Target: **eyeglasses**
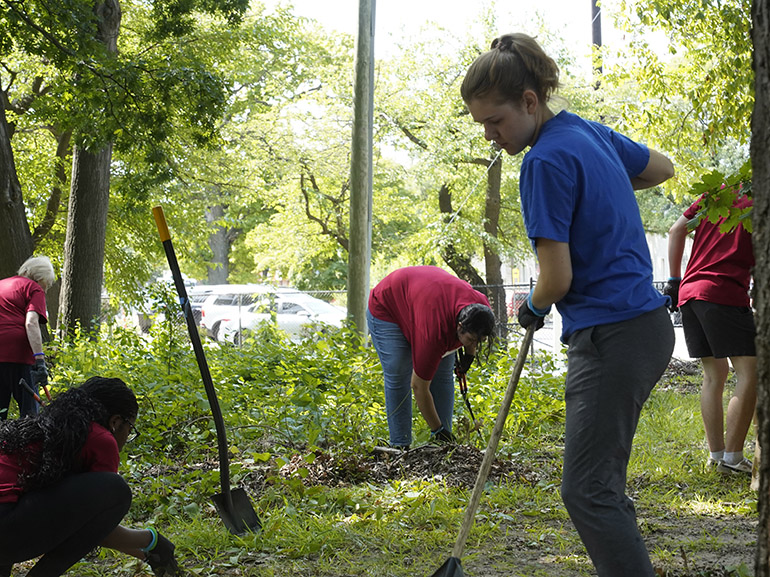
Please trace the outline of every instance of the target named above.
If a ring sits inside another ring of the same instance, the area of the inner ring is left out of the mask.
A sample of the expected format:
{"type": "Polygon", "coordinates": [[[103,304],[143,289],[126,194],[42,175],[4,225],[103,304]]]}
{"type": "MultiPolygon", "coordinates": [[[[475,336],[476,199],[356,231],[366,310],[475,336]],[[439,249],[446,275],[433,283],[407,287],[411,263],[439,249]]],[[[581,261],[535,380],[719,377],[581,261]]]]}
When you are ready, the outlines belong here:
{"type": "Polygon", "coordinates": [[[133,422],[127,419],[123,418],[124,422],[128,423],[130,428],[130,432],[126,440],[127,444],[128,443],[132,442],[138,438],[140,434],[138,430],[135,426],[133,422]]]}

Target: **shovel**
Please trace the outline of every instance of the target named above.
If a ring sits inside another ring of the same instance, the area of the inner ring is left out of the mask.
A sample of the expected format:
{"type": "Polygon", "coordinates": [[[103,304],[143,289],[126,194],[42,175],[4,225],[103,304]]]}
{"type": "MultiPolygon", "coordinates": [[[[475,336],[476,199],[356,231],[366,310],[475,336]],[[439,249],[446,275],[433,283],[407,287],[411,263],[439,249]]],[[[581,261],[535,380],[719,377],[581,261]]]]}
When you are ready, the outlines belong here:
{"type": "Polygon", "coordinates": [[[466,509],[462,525],[451,555],[439,569],[430,576],[433,577],[464,577],[460,559],[464,549],[465,543],[470,532],[480,500],[511,405],[534,333],[535,324],[528,328],[522,341],[512,374],[509,380],[508,386],[500,408],[479,470],[471,497],[466,509]]]}
{"type": "Polygon", "coordinates": [[[178,264],[162,208],[158,206],[153,208],[153,213],[162,243],[167,257],[186,322],[216,428],[218,446],[221,493],[212,496],[212,500],[227,529],[235,535],[242,535],[249,531],[255,532],[260,530],[262,525],[243,488],[230,489],[229,461],[225,427],[220,407],[200,339],[199,333],[178,264]]]}
{"type": "Polygon", "coordinates": [[[455,373],[458,380],[459,388],[470,416],[472,425],[476,430],[483,445],[484,440],[478,425],[467,395],[467,391],[468,393],[466,374],[458,370],[456,365],[455,373]]]}

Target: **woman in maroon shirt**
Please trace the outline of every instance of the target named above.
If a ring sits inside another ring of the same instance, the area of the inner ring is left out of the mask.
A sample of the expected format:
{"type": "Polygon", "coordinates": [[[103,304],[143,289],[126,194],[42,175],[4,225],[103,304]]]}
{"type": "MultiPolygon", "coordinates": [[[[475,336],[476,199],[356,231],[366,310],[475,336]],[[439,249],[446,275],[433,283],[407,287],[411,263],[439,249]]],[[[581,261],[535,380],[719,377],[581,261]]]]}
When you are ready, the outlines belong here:
{"type": "Polygon", "coordinates": [[[454,402],[454,352],[462,346],[468,355],[475,355],[477,346],[494,332],[495,320],[486,296],[472,288],[470,284],[437,267],[429,266],[414,266],[399,269],[389,274],[371,290],[366,318],[370,334],[383,369],[386,407],[389,429],[389,442],[392,447],[409,448],[412,438],[412,394],[434,440],[441,442],[452,442],[452,418],[454,402]]]}
{"type": "Polygon", "coordinates": [[[47,374],[40,325],[47,322],[47,317],[45,293],[55,282],[55,273],[49,258],[42,256],[28,258],[20,268],[16,276],[0,279],[0,419],[6,419],[11,396],[17,400],[20,417],[37,414],[37,405],[32,395],[19,384],[22,378],[37,392],[39,385],[45,386],[47,382],[47,374]]]}
{"type": "Polygon", "coordinates": [[[131,490],[118,472],[119,452],[136,430],[134,424],[139,410],[135,396],[122,380],[115,378],[93,377],[80,386],[61,393],[36,416],[0,423],[0,536],[0,577],[9,576],[13,563],[41,557],[27,575],[51,577],[61,575],[96,546],[108,547],[147,561],[157,577],[173,577],[177,570],[173,544],[153,529],[133,530],[119,525],[131,504],[131,490]]]}

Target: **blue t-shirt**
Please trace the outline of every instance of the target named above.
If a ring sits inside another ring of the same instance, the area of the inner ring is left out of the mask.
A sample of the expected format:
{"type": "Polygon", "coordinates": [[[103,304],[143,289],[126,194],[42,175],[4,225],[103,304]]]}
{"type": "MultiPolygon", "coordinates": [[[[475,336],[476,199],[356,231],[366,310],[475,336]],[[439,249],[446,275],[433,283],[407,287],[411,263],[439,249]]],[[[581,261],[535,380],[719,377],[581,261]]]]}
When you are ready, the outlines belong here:
{"type": "Polygon", "coordinates": [[[543,125],[537,141],[523,159],[520,181],[520,191],[526,229],[530,239],[544,238],[569,244],[573,273],[572,283],[567,294],[556,306],[563,319],[562,341],[579,329],[631,319],[665,305],[667,299],[653,287],[652,265],[638,207],[630,179],[644,171],[649,161],[649,151],[646,146],[637,143],[603,125],[562,111],[543,125]]]}

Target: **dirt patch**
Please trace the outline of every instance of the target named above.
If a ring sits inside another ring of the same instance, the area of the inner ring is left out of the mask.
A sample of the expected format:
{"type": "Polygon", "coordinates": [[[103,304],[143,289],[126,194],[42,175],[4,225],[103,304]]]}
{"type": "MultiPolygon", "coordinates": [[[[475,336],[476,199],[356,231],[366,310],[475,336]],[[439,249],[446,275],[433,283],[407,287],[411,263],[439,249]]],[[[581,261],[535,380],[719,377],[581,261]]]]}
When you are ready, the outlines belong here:
{"type": "MultiPolygon", "coordinates": [[[[752,575],[757,526],[755,516],[736,515],[690,514],[638,510],[638,522],[660,577],[742,577],[752,575]]],[[[279,470],[281,477],[301,477],[307,485],[344,486],[366,482],[378,484],[397,479],[423,479],[440,480],[453,487],[473,488],[484,453],[470,445],[440,446],[426,445],[407,451],[376,447],[369,456],[340,455],[318,452],[310,464],[305,457],[297,456],[279,470]]],[[[495,577],[544,574],[555,577],[593,574],[593,569],[584,549],[574,537],[576,531],[569,521],[548,518],[548,513],[535,519],[530,514],[513,511],[488,520],[498,526],[503,543],[477,543],[478,551],[469,543],[463,563],[466,574],[478,577],[495,577]]],[[[555,477],[554,455],[544,455],[541,460],[529,460],[529,465],[496,457],[488,479],[495,484],[516,483],[535,484],[555,477]]],[[[487,517],[482,507],[477,522],[487,517]]],[[[630,489],[633,493],[634,480],[630,479],[630,489]]]]}
{"type": "MultiPolygon", "coordinates": [[[[345,486],[366,482],[381,483],[397,479],[422,479],[443,480],[448,486],[472,488],[474,484],[483,459],[483,451],[466,445],[438,446],[434,445],[425,445],[406,451],[377,446],[368,456],[356,455],[338,455],[318,451],[310,464],[306,456],[295,456],[278,471],[285,478],[301,474],[304,483],[310,485],[345,486]]],[[[515,462],[495,458],[488,477],[494,483],[512,479],[522,482],[536,483],[542,475],[534,469],[515,462]]]]}

